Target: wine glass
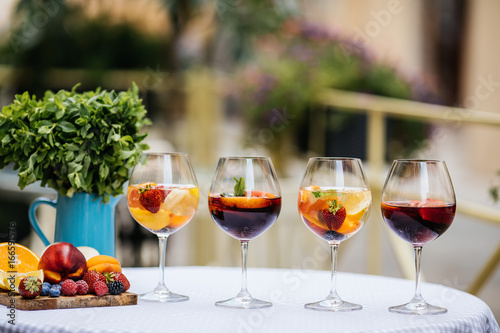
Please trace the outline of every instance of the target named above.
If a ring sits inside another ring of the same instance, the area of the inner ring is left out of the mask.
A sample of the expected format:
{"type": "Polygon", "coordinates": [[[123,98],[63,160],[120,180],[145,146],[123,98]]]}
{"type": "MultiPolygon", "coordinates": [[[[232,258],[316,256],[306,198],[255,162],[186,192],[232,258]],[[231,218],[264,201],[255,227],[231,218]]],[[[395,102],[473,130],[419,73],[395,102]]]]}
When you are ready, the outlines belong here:
{"type": "Polygon", "coordinates": [[[159,237],[159,266],[160,276],[158,285],[153,291],[140,296],[140,299],[145,300],[165,302],[174,302],[187,301],[189,297],[173,293],[166,286],[164,280],[164,273],[166,244],[168,236],[181,228],[191,220],[196,212],[199,200],[199,190],[196,178],[187,154],[181,153],[148,153],[143,155],[140,162],[133,168],[127,192],[127,201],[129,210],[134,219],[142,226],[159,237]]]}
{"type": "Polygon", "coordinates": [[[361,160],[353,158],[316,157],[309,159],[306,171],[300,186],[298,201],[298,208],[301,218],[307,227],[315,234],[329,243],[331,251],[331,287],[329,295],[323,300],[305,305],[306,309],[325,311],[350,311],[363,309],[361,305],[350,303],[342,300],[336,290],[336,272],[338,247],[341,242],[355,234],[363,226],[369,215],[371,207],[371,192],[364,173],[361,160]]]}
{"type": "Polygon", "coordinates": [[[211,184],[208,200],[209,208],[213,220],[223,231],[240,241],[242,262],[242,279],[240,292],[233,298],[215,303],[217,307],[248,309],[258,309],[271,307],[273,303],[253,298],[247,290],[247,255],[249,241],[260,235],[273,225],[281,211],[281,193],[275,170],[269,157],[221,157],[211,184]]]}
{"type": "Polygon", "coordinates": [[[401,238],[413,245],[415,254],[416,282],[414,297],[409,303],[388,308],[391,312],[407,314],[435,314],[446,313],[446,309],[426,303],[421,294],[420,283],[420,259],[423,245],[437,238],[447,230],[453,221],[456,209],[456,204],[454,190],[445,162],[436,160],[395,160],[392,164],[383,189],[381,207],[383,218],[390,229],[401,238]]]}

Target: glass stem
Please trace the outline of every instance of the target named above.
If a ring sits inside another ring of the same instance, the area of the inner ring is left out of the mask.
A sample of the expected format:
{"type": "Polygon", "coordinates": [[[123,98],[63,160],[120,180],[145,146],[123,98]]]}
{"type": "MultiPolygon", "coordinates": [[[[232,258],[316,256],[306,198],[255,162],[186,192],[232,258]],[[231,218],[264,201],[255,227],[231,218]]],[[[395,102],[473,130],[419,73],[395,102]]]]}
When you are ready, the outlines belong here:
{"type": "Polygon", "coordinates": [[[155,292],[164,291],[168,291],[168,289],[165,284],[164,279],[165,259],[167,240],[168,236],[158,236],[159,242],[159,281],[157,287],[155,288],[155,292]]]}
{"type": "Polygon", "coordinates": [[[334,244],[332,243],[330,244],[331,256],[331,287],[330,292],[327,298],[328,299],[336,301],[341,301],[341,300],[337,293],[336,286],[336,280],[337,262],[338,244],[334,244]]]}
{"type": "Polygon", "coordinates": [[[251,296],[248,291],[247,288],[247,261],[248,247],[249,241],[241,241],[241,250],[242,270],[241,289],[237,297],[251,298],[251,296]]]}
{"type": "Polygon", "coordinates": [[[422,246],[414,246],[415,258],[415,268],[416,272],[415,287],[415,293],[411,303],[416,303],[425,305],[425,301],[422,297],[421,292],[420,282],[421,270],[421,258],[422,246]]]}

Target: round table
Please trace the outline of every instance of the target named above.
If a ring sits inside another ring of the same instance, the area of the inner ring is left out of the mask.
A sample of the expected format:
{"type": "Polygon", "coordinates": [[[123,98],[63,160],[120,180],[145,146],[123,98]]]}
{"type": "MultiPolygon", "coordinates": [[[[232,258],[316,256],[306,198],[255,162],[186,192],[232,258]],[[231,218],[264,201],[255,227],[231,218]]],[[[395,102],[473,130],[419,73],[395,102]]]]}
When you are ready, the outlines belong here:
{"type": "MultiPolygon", "coordinates": [[[[272,301],[273,307],[260,310],[245,310],[216,308],[214,302],[233,297],[239,291],[241,269],[230,267],[167,267],[166,272],[166,283],[170,290],[190,296],[190,301],[178,303],[155,303],[139,300],[137,305],[112,307],[29,311],[16,310],[16,326],[8,324],[5,314],[0,322],[0,332],[54,333],[63,332],[73,333],[120,332],[287,332],[479,332],[500,332],[499,327],[489,307],[477,297],[447,286],[426,283],[422,283],[422,293],[427,302],[448,308],[447,314],[427,316],[392,314],[386,309],[390,306],[405,303],[413,296],[414,282],[404,279],[339,272],[337,281],[338,291],[342,299],[363,305],[363,310],[350,312],[319,312],[304,309],[304,304],[324,298],[329,291],[330,273],[326,271],[250,268],[248,272],[248,285],[250,293],[255,297],[272,301]]],[[[131,282],[131,292],[144,293],[151,290],[157,285],[158,268],[125,268],[124,272],[131,282]]]]}

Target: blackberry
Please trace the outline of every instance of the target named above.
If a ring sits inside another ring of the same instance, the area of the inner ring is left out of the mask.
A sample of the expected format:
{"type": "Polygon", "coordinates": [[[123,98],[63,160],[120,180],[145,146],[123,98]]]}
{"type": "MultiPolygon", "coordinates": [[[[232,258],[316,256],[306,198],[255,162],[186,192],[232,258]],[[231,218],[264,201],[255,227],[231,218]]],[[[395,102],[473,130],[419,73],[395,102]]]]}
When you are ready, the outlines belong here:
{"type": "Polygon", "coordinates": [[[107,286],[110,294],[115,295],[122,294],[120,293],[124,292],[124,287],[122,282],[118,281],[113,281],[109,283],[108,282],[107,286]]]}

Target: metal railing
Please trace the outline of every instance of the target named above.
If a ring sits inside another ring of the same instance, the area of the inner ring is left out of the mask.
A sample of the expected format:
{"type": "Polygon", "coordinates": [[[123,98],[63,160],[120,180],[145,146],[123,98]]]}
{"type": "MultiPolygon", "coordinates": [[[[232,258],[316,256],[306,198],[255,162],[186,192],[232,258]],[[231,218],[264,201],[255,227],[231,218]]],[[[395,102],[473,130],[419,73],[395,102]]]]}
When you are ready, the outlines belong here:
{"type": "MultiPolygon", "coordinates": [[[[357,93],[335,90],[328,90],[320,94],[317,100],[324,105],[367,114],[367,163],[370,167],[373,207],[380,205],[380,201],[383,183],[383,179],[380,178],[384,171],[385,163],[385,142],[386,124],[385,119],[388,117],[419,120],[427,122],[437,122],[450,124],[456,122],[500,127],[500,114],[461,108],[436,105],[357,93]]],[[[457,198],[457,212],[465,214],[495,224],[500,227],[500,215],[499,211],[491,207],[463,200],[457,198]]],[[[500,240],[498,246],[467,289],[470,294],[477,294],[496,270],[500,262],[500,240]]],[[[412,278],[414,274],[412,262],[408,257],[413,255],[411,250],[392,233],[388,232],[389,237],[397,259],[405,277],[412,278]]],[[[381,241],[377,223],[368,223],[371,229],[368,259],[369,264],[368,269],[369,273],[378,274],[381,266],[380,251],[381,241]]]]}

